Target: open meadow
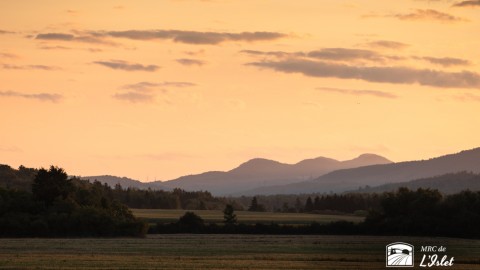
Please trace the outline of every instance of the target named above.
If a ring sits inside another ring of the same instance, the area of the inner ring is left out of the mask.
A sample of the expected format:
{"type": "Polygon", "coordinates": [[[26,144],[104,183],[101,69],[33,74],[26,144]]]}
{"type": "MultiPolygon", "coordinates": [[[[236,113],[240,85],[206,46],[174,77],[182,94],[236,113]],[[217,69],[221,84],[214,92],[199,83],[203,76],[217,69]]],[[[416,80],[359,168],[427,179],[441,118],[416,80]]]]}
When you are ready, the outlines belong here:
{"type": "MultiPolygon", "coordinates": [[[[480,269],[480,240],[472,240],[444,238],[400,237],[342,236],[301,236],[225,235],[150,235],[145,238],[118,238],[44,239],[33,238],[17,239],[0,239],[0,269],[383,269],[385,265],[385,244],[397,241],[404,241],[416,245],[442,245],[447,247],[447,253],[455,258],[455,265],[448,269],[480,269]]],[[[414,261],[419,261],[421,256],[416,256],[414,261]]]]}
{"type": "MultiPolygon", "coordinates": [[[[235,211],[239,223],[252,224],[259,223],[263,223],[265,224],[273,222],[277,224],[288,225],[307,225],[313,222],[317,222],[322,224],[337,221],[349,221],[357,223],[363,221],[364,217],[349,215],[326,215],[303,213],[287,213],[265,212],[235,211]]],[[[200,216],[207,223],[223,223],[223,212],[219,210],[181,210],[159,209],[131,209],[133,213],[136,217],[147,219],[150,223],[163,222],[176,222],[186,211],[191,211],[200,216]]]]}

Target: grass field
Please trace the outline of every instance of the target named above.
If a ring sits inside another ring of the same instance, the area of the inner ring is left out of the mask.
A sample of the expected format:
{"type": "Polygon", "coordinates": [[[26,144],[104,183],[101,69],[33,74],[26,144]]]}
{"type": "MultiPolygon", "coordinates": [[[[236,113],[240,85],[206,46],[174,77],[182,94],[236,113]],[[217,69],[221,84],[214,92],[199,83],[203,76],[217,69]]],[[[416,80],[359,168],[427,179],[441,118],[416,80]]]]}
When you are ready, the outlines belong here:
{"type": "MultiPolygon", "coordinates": [[[[397,241],[409,242],[417,247],[421,245],[446,245],[448,256],[455,256],[455,265],[447,269],[480,269],[480,240],[437,238],[387,237],[351,236],[282,236],[240,235],[154,235],[146,238],[76,239],[0,239],[0,269],[219,269],[385,269],[385,244],[397,241]]],[[[420,261],[419,251],[416,251],[415,261],[420,261]]]]}
{"type": "MultiPolygon", "coordinates": [[[[364,220],[364,217],[345,215],[325,215],[302,213],[284,213],[262,212],[236,211],[237,218],[239,223],[251,224],[260,223],[268,223],[273,222],[279,224],[287,224],[292,225],[305,224],[309,224],[313,222],[326,223],[343,220],[355,222],[360,222],[364,220]]],[[[176,222],[187,210],[175,210],[153,209],[131,209],[135,216],[147,219],[150,223],[159,222],[176,222]]],[[[222,211],[210,210],[194,210],[195,213],[204,219],[206,223],[219,223],[223,222],[223,215],[222,211]]]]}

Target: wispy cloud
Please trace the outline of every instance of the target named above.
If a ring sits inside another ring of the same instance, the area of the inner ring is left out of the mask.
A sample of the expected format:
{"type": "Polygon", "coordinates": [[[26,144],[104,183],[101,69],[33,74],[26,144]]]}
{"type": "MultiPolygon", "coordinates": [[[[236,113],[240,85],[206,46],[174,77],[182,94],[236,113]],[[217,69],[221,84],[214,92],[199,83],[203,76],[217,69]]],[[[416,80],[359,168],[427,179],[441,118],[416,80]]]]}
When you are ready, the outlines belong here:
{"type": "Polygon", "coordinates": [[[276,61],[266,61],[249,63],[246,65],[255,66],[261,68],[266,68],[285,73],[299,73],[313,77],[326,77],[346,79],[355,79],[380,83],[407,84],[417,84],[421,85],[445,88],[480,88],[480,74],[473,72],[466,71],[458,72],[448,72],[426,69],[418,69],[407,67],[398,67],[392,66],[388,67],[378,66],[355,66],[302,59],[287,59],[276,61]]]}
{"type": "Polygon", "coordinates": [[[402,13],[390,15],[392,17],[394,17],[401,20],[412,20],[417,21],[426,20],[437,21],[447,23],[452,23],[466,21],[465,19],[446,13],[431,9],[418,9],[413,12],[409,13],[402,13]]]}
{"type": "Polygon", "coordinates": [[[43,33],[35,36],[36,41],[37,40],[52,41],[61,41],[76,42],[89,43],[105,45],[113,46],[117,46],[118,44],[109,40],[106,39],[101,36],[97,36],[89,34],[90,33],[77,35],[72,34],[60,33],[43,33]]]}
{"type": "Polygon", "coordinates": [[[188,55],[193,56],[203,55],[205,52],[205,50],[201,49],[202,50],[194,51],[185,51],[184,53],[188,55]]]}
{"type": "Polygon", "coordinates": [[[0,57],[5,58],[15,59],[19,58],[19,56],[15,54],[9,53],[1,53],[0,51],[0,57]]]}
{"type": "Polygon", "coordinates": [[[364,44],[370,47],[377,48],[383,48],[399,50],[397,49],[403,49],[409,46],[408,44],[403,43],[394,41],[382,40],[379,40],[370,42],[364,44]]]}
{"type": "Polygon", "coordinates": [[[308,57],[317,59],[333,61],[344,61],[361,60],[365,60],[377,62],[383,62],[389,59],[397,59],[400,57],[396,57],[383,55],[371,50],[356,49],[342,48],[325,48],[323,49],[309,52],[307,55],[308,57]]]}
{"type": "Polygon", "coordinates": [[[463,93],[465,94],[457,95],[456,94],[455,99],[466,102],[467,101],[469,101],[480,102],[480,97],[479,95],[475,95],[470,93],[463,93]]]}
{"type": "Polygon", "coordinates": [[[122,93],[116,93],[116,94],[112,96],[117,99],[127,101],[133,103],[149,103],[154,101],[155,97],[153,94],[147,93],[143,93],[139,92],[129,91],[130,92],[122,93]]]}
{"type": "Polygon", "coordinates": [[[180,59],[176,59],[177,62],[183,65],[188,66],[202,66],[206,64],[206,62],[201,60],[196,59],[182,58],[180,59]]]}
{"type": "Polygon", "coordinates": [[[448,57],[440,57],[442,58],[434,57],[415,57],[413,58],[424,60],[430,62],[430,63],[446,67],[455,66],[466,66],[471,65],[471,62],[467,60],[463,59],[448,57]]]}
{"type": "Polygon", "coordinates": [[[273,51],[267,51],[267,52],[251,50],[243,50],[239,52],[255,56],[272,56],[272,57],[288,59],[295,58],[308,58],[317,60],[334,61],[346,62],[361,61],[368,61],[373,62],[382,63],[386,62],[390,60],[400,60],[404,57],[387,55],[381,54],[375,51],[369,50],[360,49],[342,48],[323,48],[318,50],[307,52],[295,52],[273,51]]]}
{"type": "Polygon", "coordinates": [[[363,90],[343,89],[337,88],[323,87],[319,87],[314,89],[327,92],[331,92],[349,95],[364,95],[373,96],[381,98],[388,98],[393,99],[398,98],[398,96],[387,92],[374,90],[363,90]]]}
{"type": "Polygon", "coordinates": [[[203,32],[193,31],[171,30],[129,30],[127,31],[105,31],[89,32],[95,36],[99,36],[130,39],[137,40],[153,40],[164,39],[182,43],[193,44],[205,44],[214,45],[229,41],[243,41],[250,42],[259,41],[274,40],[288,36],[286,34],[275,32],[243,32],[239,33],[221,32],[203,32]]]}
{"type": "Polygon", "coordinates": [[[191,87],[196,86],[196,84],[189,82],[169,82],[169,81],[157,83],[153,82],[148,82],[145,81],[133,84],[129,84],[121,87],[123,89],[129,89],[139,91],[145,91],[149,90],[153,88],[176,87],[180,88],[187,87],[191,87]]]}
{"type": "Polygon", "coordinates": [[[479,7],[480,5],[480,0],[467,0],[469,1],[464,1],[458,2],[453,5],[453,7],[479,7]]]}
{"type": "Polygon", "coordinates": [[[48,71],[61,70],[61,68],[55,66],[39,65],[17,65],[3,64],[0,66],[4,69],[24,70],[43,70],[48,71]]]}
{"type": "Polygon", "coordinates": [[[189,82],[174,82],[168,81],[156,83],[157,82],[150,82],[144,81],[138,83],[125,85],[119,88],[128,91],[124,92],[116,93],[113,97],[120,100],[128,101],[134,103],[149,103],[153,102],[159,93],[164,94],[164,95],[168,93],[167,88],[172,87],[180,88],[196,86],[196,84],[189,82]]]}
{"type": "Polygon", "coordinates": [[[62,95],[54,93],[42,93],[28,94],[20,92],[14,91],[0,91],[0,96],[5,97],[18,97],[30,99],[36,99],[36,100],[53,102],[55,103],[60,101],[63,97],[62,95]]]}
{"type": "Polygon", "coordinates": [[[14,34],[17,32],[8,31],[0,29],[0,34],[14,34]]]}
{"type": "Polygon", "coordinates": [[[104,66],[112,69],[128,71],[140,71],[153,72],[161,68],[159,67],[161,66],[153,65],[144,65],[136,63],[131,63],[126,61],[120,60],[112,60],[108,61],[95,61],[92,63],[104,66]]]}
{"type": "Polygon", "coordinates": [[[287,37],[286,34],[275,32],[242,32],[238,33],[224,32],[204,32],[194,31],[172,30],[129,30],[125,31],[71,31],[75,33],[41,33],[36,35],[35,39],[40,40],[78,42],[92,43],[116,46],[117,44],[110,39],[119,38],[137,40],[169,40],[181,43],[203,45],[215,45],[230,41],[243,42],[269,41],[287,37]]]}

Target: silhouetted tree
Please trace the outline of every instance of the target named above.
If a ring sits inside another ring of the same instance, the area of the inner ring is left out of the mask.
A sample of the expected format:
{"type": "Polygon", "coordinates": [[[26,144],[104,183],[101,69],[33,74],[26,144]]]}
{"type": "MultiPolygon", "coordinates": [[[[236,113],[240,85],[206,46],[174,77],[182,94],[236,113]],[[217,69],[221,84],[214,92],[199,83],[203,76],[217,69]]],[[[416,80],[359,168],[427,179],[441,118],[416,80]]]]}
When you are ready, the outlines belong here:
{"type": "Polygon", "coordinates": [[[311,197],[308,197],[305,204],[305,208],[304,208],[306,212],[310,212],[314,210],[314,207],[311,197]]]}
{"type": "Polygon", "coordinates": [[[194,231],[198,229],[201,229],[204,225],[204,220],[193,212],[192,212],[187,211],[181,218],[180,216],[178,223],[179,227],[189,230],[194,231]]]}
{"type": "Polygon", "coordinates": [[[41,168],[34,179],[32,186],[32,191],[33,195],[36,200],[43,201],[48,206],[52,204],[54,200],[58,198],[65,199],[72,190],[72,185],[70,180],[68,180],[68,176],[66,172],[61,168],[51,166],[49,170],[41,168]]]}
{"type": "Polygon", "coordinates": [[[227,204],[223,212],[224,216],[224,221],[225,225],[232,225],[236,223],[237,221],[237,217],[235,213],[234,214],[234,209],[232,205],[228,204],[227,204]]]}
{"type": "Polygon", "coordinates": [[[265,207],[263,205],[259,204],[256,197],[253,197],[249,208],[248,207],[248,211],[260,212],[264,212],[265,211],[265,207]]]}

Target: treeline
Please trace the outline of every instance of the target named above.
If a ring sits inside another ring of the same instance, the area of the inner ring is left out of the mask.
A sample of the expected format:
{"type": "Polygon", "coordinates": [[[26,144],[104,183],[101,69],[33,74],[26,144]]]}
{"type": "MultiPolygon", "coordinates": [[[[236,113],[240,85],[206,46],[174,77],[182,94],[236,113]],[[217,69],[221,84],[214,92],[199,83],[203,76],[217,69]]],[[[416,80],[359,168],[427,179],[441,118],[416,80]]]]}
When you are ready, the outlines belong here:
{"type": "MultiPolygon", "coordinates": [[[[136,188],[123,188],[117,184],[114,189],[112,189],[106,185],[103,187],[111,193],[113,199],[116,199],[131,208],[156,209],[174,209],[197,210],[221,210],[228,202],[228,200],[224,198],[214,197],[210,192],[204,191],[197,191],[191,192],[176,188],[172,191],[154,190],[149,189],[145,190],[141,190],[136,188]]],[[[241,211],[242,207],[234,203],[236,208],[241,211]]]]}
{"type": "Polygon", "coordinates": [[[36,237],[43,236],[47,237],[86,236],[143,236],[147,230],[147,224],[143,221],[136,219],[126,206],[111,198],[104,186],[98,183],[92,184],[75,178],[71,180],[63,169],[51,166],[48,170],[44,169],[36,170],[35,176],[31,185],[30,191],[0,188],[0,236],[15,237],[36,237]]]}
{"type": "Polygon", "coordinates": [[[300,213],[305,212],[309,213],[330,214],[366,214],[367,210],[378,209],[380,204],[381,196],[377,194],[368,194],[351,193],[347,194],[322,194],[310,195],[306,194],[298,195],[278,195],[258,196],[250,197],[244,196],[237,198],[230,198],[249,211],[270,211],[277,212],[300,213]]]}
{"type": "Polygon", "coordinates": [[[399,235],[422,236],[437,236],[471,238],[480,238],[480,192],[465,191],[452,195],[444,196],[438,190],[420,189],[413,191],[406,188],[401,188],[395,192],[385,193],[379,197],[379,209],[369,211],[365,221],[358,224],[343,221],[325,224],[314,223],[304,226],[279,225],[274,223],[249,225],[237,222],[234,213],[229,209],[225,209],[225,225],[207,224],[198,216],[189,211],[175,223],[160,223],[150,229],[150,233],[190,233],[275,234],[340,234],[349,235],[353,234],[374,235],[399,235]]]}
{"type": "MultiPolygon", "coordinates": [[[[93,180],[92,184],[103,191],[101,192],[110,199],[115,200],[132,208],[155,209],[174,209],[197,210],[221,210],[228,203],[233,204],[236,210],[242,210],[243,206],[229,199],[218,197],[214,197],[209,191],[194,191],[190,192],[179,189],[175,189],[172,191],[168,191],[147,189],[145,190],[131,187],[125,188],[117,184],[114,188],[93,180]]],[[[7,165],[0,165],[0,188],[10,189],[20,191],[31,192],[32,183],[39,170],[21,166],[16,170],[7,165]]],[[[74,178],[77,183],[81,180],[74,178]]]]}
{"type": "Polygon", "coordinates": [[[445,196],[441,194],[438,190],[420,189],[413,191],[406,188],[401,188],[396,192],[390,192],[383,195],[381,202],[381,208],[377,211],[371,211],[362,225],[366,234],[388,234],[409,235],[432,236],[445,236],[471,238],[480,238],[480,192],[464,191],[456,194],[445,196]]]}

